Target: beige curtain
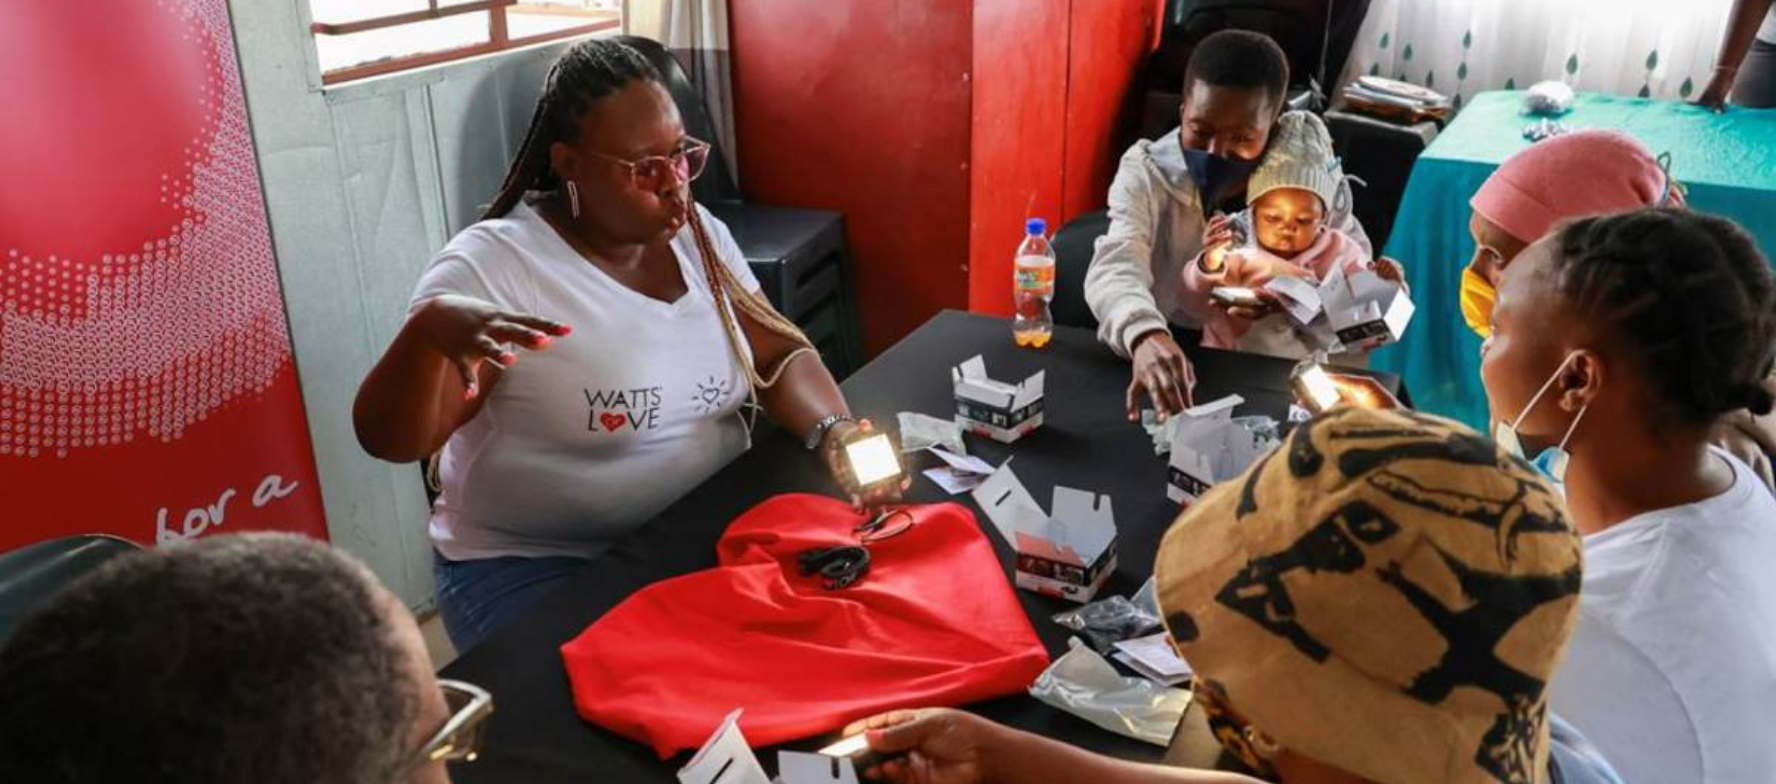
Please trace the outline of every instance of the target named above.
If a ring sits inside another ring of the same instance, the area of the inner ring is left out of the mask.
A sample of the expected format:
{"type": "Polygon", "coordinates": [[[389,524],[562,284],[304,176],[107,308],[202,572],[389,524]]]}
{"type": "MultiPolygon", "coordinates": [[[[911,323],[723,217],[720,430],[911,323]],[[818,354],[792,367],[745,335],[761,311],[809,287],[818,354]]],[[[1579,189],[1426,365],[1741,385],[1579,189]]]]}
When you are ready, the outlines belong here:
{"type": "Polygon", "coordinates": [[[1672,100],[1687,100],[1706,85],[1733,0],[1374,0],[1351,54],[1344,80],[1374,74],[1421,84],[1453,97],[1458,108],[1478,91],[1498,89],[1521,89],[1541,80],[1561,80],[1578,89],[1672,100]]]}
{"type": "Polygon", "coordinates": [[[662,42],[682,63],[692,83],[704,97],[719,144],[734,175],[738,178],[730,61],[730,37],[727,0],[626,0],[624,11],[626,34],[647,37],[662,42]]]}

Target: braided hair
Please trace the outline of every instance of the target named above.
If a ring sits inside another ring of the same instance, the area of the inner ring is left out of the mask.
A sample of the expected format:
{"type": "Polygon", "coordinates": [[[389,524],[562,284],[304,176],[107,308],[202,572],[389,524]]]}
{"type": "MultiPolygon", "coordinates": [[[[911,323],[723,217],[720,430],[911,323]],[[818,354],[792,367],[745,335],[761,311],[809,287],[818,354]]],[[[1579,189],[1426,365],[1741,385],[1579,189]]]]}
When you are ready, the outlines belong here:
{"type": "Polygon", "coordinates": [[[1686,424],[1705,425],[1730,412],[1745,408],[1758,415],[1770,413],[1776,400],[1763,384],[1776,362],[1776,281],[1768,264],[1745,231],[1726,219],[1670,208],[1649,208],[1603,217],[1584,218],[1564,225],[1555,241],[1559,250],[1550,268],[1555,288],[1582,318],[1608,325],[1644,372],[1653,390],[1673,415],[1686,424]]]}
{"type": "Polygon", "coordinates": [[[618,91],[633,81],[663,82],[660,73],[640,52],[622,42],[606,39],[590,39],[571,47],[549,70],[521,148],[493,202],[482,216],[483,220],[504,217],[517,204],[526,192],[555,190],[561,185],[551,166],[550,149],[555,142],[568,142],[578,135],[577,121],[593,103],[618,91]]]}
{"type": "MultiPolygon", "coordinates": [[[[550,148],[555,142],[572,140],[578,133],[578,120],[593,103],[613,94],[637,80],[664,83],[660,73],[639,51],[621,42],[608,39],[588,39],[570,48],[549,70],[521,148],[493,202],[482,216],[483,220],[504,217],[530,191],[557,190],[561,184],[551,165],[550,148]]],[[[696,204],[688,210],[689,221],[703,263],[705,275],[732,352],[755,390],[772,387],[791,362],[800,355],[815,353],[808,338],[794,323],[780,314],[762,295],[748,291],[725,263],[720,262],[696,204]],[[798,346],[768,374],[762,378],[749,351],[743,349],[741,331],[730,310],[738,310],[769,331],[788,338],[798,346]]]]}

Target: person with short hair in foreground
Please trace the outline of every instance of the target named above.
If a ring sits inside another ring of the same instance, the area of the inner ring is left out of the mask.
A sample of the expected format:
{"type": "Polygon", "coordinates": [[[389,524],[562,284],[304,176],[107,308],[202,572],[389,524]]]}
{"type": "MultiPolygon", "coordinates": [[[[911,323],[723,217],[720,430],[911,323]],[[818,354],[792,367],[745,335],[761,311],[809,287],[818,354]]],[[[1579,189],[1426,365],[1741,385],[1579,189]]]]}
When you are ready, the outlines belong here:
{"type": "Polygon", "coordinates": [[[419,630],[407,609],[359,562],[322,544],[290,534],[255,533],[221,536],[123,556],[72,583],[27,619],[0,652],[0,782],[182,784],[437,784],[448,781],[445,760],[472,759],[491,699],[471,685],[437,681],[419,630]]]}

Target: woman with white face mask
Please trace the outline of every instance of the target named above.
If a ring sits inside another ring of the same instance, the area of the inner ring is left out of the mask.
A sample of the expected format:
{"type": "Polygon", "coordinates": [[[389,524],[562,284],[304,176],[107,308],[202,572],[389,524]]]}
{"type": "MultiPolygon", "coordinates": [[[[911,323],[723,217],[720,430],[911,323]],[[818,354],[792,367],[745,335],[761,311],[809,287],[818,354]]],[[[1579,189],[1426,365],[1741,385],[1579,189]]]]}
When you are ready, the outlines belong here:
{"type": "Polygon", "coordinates": [[[1502,276],[1480,367],[1499,441],[1564,483],[1571,516],[1586,540],[1580,618],[1564,664],[1552,681],[1552,708],[1591,739],[1629,782],[1763,782],[1776,763],[1769,732],[1776,724],[1776,508],[1776,500],[1748,466],[1708,441],[1720,418],[1740,409],[1766,415],[1775,401],[1762,383],[1776,359],[1776,286],[1768,264],[1743,231],[1726,220],[1677,210],[1649,209],[1572,222],[1521,252],[1502,276]]]}

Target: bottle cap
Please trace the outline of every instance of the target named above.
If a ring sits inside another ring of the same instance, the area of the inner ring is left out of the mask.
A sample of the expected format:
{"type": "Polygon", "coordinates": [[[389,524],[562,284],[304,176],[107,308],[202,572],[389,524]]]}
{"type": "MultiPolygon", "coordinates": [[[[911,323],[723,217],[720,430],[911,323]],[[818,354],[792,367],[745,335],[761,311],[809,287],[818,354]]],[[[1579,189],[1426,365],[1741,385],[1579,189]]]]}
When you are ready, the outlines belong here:
{"type": "Polygon", "coordinates": [[[1029,236],[1042,236],[1046,234],[1046,221],[1042,218],[1028,218],[1026,221],[1026,234],[1029,236]]]}

